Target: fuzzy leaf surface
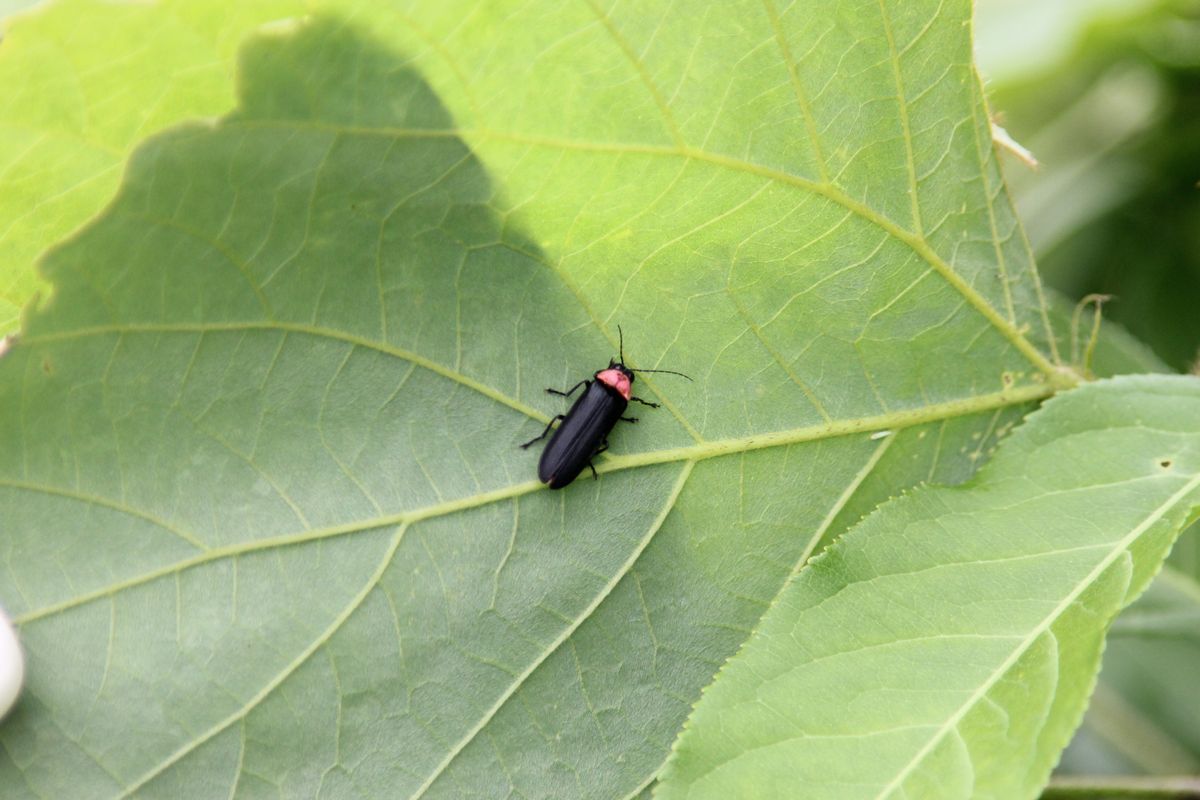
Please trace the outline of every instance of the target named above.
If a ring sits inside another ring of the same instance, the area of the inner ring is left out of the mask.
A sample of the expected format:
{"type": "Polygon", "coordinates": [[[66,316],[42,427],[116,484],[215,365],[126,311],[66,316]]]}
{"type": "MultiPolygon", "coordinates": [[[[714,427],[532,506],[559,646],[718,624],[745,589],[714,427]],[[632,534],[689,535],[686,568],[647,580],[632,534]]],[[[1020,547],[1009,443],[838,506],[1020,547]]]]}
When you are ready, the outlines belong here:
{"type": "MultiPolygon", "coordinates": [[[[1034,270],[999,176],[970,50],[967,2],[826,2],[816,4],[640,5],[488,3],[314,4],[314,14],[250,35],[241,46],[235,111],[158,134],[136,150],[115,201],[44,263],[55,292],[0,363],[0,598],[19,622],[30,665],[27,696],[0,732],[0,780],[13,796],[225,796],[602,797],[637,795],[651,784],[700,689],[735,651],[794,569],[881,501],[920,481],[965,479],[1006,429],[1062,382],[1034,270]],[[542,389],[573,385],[615,356],[619,323],[631,366],[684,370],[696,380],[645,374],[634,388],[664,407],[616,430],[597,479],[549,493],[534,480],[536,452],[517,449],[565,406],[542,389]]],[[[227,7],[195,0],[191,14],[227,7]]]]}

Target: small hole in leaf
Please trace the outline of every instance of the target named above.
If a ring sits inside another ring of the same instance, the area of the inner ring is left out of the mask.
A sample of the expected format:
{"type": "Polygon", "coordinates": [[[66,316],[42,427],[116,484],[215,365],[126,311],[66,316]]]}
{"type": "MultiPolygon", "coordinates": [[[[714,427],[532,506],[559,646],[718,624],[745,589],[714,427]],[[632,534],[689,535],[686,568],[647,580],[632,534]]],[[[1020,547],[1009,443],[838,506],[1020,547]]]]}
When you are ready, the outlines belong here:
{"type": "Polygon", "coordinates": [[[1167,469],[1171,467],[1173,462],[1169,459],[1164,459],[1159,462],[1159,466],[1164,469],[1167,469]]]}

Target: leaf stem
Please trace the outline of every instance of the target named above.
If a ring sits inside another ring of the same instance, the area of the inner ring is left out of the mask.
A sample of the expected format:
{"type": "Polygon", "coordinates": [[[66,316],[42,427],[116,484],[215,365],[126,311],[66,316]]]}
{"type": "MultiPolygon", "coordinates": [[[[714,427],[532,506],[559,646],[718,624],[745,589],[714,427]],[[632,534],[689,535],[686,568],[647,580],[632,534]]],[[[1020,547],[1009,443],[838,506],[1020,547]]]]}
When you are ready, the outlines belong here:
{"type": "Polygon", "coordinates": [[[1200,796],[1200,776],[1066,776],[1053,778],[1041,796],[1041,800],[1197,800],[1200,796]]]}

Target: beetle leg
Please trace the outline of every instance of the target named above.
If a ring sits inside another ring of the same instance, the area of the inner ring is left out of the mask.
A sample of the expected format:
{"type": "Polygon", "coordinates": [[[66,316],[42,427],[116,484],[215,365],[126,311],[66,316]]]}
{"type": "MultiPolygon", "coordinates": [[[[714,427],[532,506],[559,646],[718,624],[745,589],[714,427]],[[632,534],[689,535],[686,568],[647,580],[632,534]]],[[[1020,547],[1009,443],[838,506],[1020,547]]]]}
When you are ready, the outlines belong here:
{"type": "Polygon", "coordinates": [[[547,425],[544,431],[539,436],[520,445],[522,449],[527,448],[534,443],[542,439],[549,434],[555,422],[562,421],[565,417],[565,415],[556,415],[547,425]]]}
{"type": "Polygon", "coordinates": [[[621,420],[627,422],[634,423],[638,422],[638,417],[620,417],[621,420]]]}
{"type": "Polygon", "coordinates": [[[630,400],[635,401],[652,408],[659,408],[660,404],[649,402],[635,396],[630,398],[630,400]]]}
{"type": "MultiPolygon", "coordinates": [[[[603,453],[609,449],[609,443],[607,439],[603,439],[597,449],[593,454],[593,457],[602,453],[603,453]]],[[[593,463],[589,460],[587,465],[592,472],[594,480],[598,480],[598,475],[593,463]]]]}
{"type": "Polygon", "coordinates": [[[578,383],[566,391],[562,391],[547,387],[546,392],[552,394],[565,397],[569,397],[582,386],[590,385],[590,381],[587,380],[583,380],[578,383]]]}

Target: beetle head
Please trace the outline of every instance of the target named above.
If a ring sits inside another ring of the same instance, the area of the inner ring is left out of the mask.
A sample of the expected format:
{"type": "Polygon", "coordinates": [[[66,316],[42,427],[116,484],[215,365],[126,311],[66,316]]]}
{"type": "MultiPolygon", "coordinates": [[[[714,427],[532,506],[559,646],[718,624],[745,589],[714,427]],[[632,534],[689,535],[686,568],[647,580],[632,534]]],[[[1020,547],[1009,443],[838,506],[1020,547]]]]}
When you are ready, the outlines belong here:
{"type": "Polygon", "coordinates": [[[622,373],[628,380],[631,384],[635,379],[635,371],[624,364],[623,361],[617,360],[610,360],[607,370],[616,370],[622,373]]]}
{"type": "Polygon", "coordinates": [[[609,368],[596,372],[594,376],[597,381],[606,385],[618,393],[627,401],[631,398],[631,385],[633,381],[633,373],[620,362],[610,362],[609,368]]]}

